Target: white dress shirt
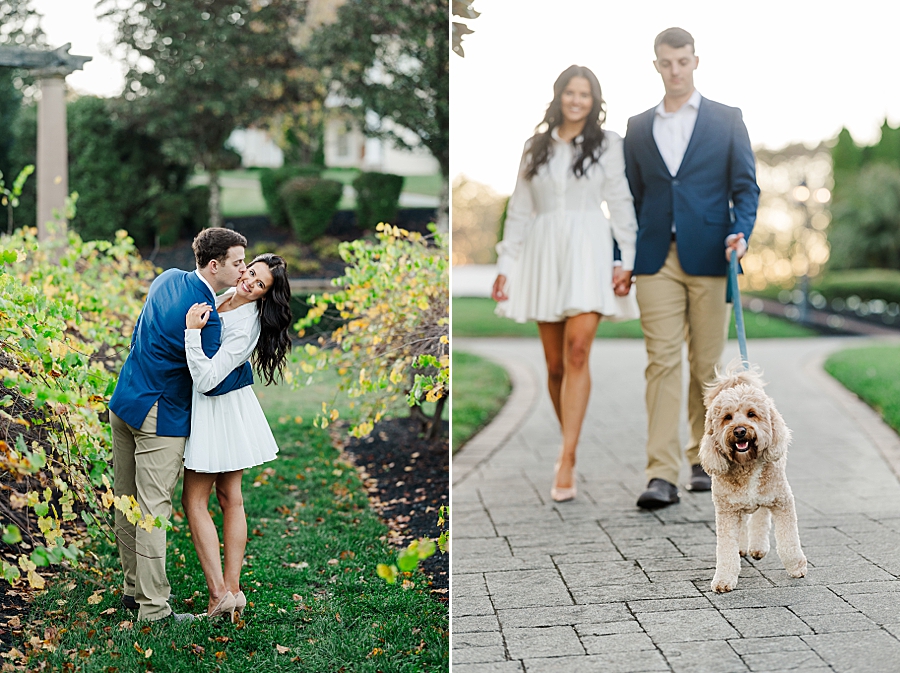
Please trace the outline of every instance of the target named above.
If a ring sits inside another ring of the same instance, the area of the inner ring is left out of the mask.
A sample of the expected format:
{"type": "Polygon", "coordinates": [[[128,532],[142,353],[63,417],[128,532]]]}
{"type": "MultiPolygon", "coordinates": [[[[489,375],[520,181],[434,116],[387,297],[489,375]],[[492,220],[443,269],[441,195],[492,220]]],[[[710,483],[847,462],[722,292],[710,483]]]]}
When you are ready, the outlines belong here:
{"type": "Polygon", "coordinates": [[[671,112],[665,111],[665,100],[661,101],[655,110],[652,128],[653,138],[672,177],[676,175],[681,164],[694,129],[701,100],[701,94],[695,89],[690,98],[678,110],[671,112]]]}

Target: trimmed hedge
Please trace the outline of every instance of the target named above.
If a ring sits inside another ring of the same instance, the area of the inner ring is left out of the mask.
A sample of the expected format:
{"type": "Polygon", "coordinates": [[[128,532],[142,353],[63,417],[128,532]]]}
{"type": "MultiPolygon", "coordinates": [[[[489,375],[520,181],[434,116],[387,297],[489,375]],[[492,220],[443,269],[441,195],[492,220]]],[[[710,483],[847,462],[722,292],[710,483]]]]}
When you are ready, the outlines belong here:
{"type": "Polygon", "coordinates": [[[337,181],[311,177],[298,177],[285,182],[278,191],[295,234],[301,242],[309,243],[322,236],[328,227],[340,201],[343,191],[343,184],[337,181]]]}
{"type": "Polygon", "coordinates": [[[266,204],[271,223],[275,226],[286,228],[290,226],[290,219],[280,193],[282,186],[289,180],[300,177],[308,177],[319,178],[324,169],[320,166],[312,165],[285,165],[276,169],[264,168],[259,171],[259,177],[262,194],[266,204]]]}
{"type": "Polygon", "coordinates": [[[900,302],[900,271],[887,269],[858,269],[860,270],[829,271],[812,284],[812,289],[822,294],[829,301],[839,297],[844,299],[855,295],[862,301],[867,301],[879,299],[889,302],[900,302]]]}
{"type": "Polygon", "coordinates": [[[404,182],[404,176],[375,172],[364,172],[355,178],[352,184],[357,193],[356,202],[357,226],[364,230],[372,230],[380,222],[391,222],[396,218],[399,207],[399,200],[404,182]]]}

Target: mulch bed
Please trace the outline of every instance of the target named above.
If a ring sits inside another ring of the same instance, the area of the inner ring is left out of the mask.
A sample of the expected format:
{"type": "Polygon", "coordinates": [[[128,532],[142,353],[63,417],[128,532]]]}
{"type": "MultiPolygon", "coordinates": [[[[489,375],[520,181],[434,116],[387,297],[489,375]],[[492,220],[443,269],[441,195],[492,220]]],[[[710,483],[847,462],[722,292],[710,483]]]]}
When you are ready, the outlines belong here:
{"type": "MultiPolygon", "coordinates": [[[[400,418],[379,422],[369,436],[362,439],[350,438],[343,447],[347,456],[356,466],[365,485],[374,508],[391,529],[390,542],[400,548],[421,537],[437,538],[441,531],[437,526],[438,508],[449,503],[449,424],[444,421],[438,437],[430,442],[422,437],[422,427],[418,419],[400,418]]],[[[419,566],[432,581],[432,594],[444,603],[448,600],[449,578],[449,554],[442,554],[439,550],[419,566]]]]}

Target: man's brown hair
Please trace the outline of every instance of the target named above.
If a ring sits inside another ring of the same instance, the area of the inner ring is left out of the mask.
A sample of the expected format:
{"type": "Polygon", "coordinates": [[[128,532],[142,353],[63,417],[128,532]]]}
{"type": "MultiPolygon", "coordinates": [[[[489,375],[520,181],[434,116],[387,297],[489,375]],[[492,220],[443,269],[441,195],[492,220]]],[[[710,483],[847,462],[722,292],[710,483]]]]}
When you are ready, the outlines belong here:
{"type": "Polygon", "coordinates": [[[201,269],[206,267],[212,259],[223,263],[227,256],[229,249],[236,246],[247,248],[247,241],[245,237],[234,230],[218,227],[203,229],[195,238],[192,245],[197,267],[201,269]]]}
{"type": "Polygon", "coordinates": [[[672,27],[663,31],[656,36],[654,43],[654,52],[658,54],[658,49],[661,44],[665,44],[675,49],[690,45],[693,52],[694,48],[694,40],[691,34],[682,28],[672,27]]]}

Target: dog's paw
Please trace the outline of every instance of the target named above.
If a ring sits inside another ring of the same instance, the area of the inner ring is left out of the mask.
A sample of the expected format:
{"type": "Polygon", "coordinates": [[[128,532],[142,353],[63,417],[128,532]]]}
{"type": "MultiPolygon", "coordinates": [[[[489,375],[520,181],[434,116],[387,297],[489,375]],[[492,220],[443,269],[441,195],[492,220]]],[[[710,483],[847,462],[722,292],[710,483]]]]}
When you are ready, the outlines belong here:
{"type": "Polygon", "coordinates": [[[791,577],[798,578],[806,577],[808,566],[807,559],[801,555],[800,559],[795,562],[786,564],[786,570],[791,577]]]}
{"type": "Polygon", "coordinates": [[[768,551],[767,549],[750,549],[749,554],[754,560],[759,560],[765,557],[768,551]]]}
{"type": "Polygon", "coordinates": [[[740,549],[739,551],[739,555],[742,557],[746,557],[748,552],[747,551],[746,549],[740,549]]]}
{"type": "Polygon", "coordinates": [[[716,574],[711,583],[711,589],[717,593],[724,593],[733,590],[737,585],[738,577],[726,577],[716,574]]]}

